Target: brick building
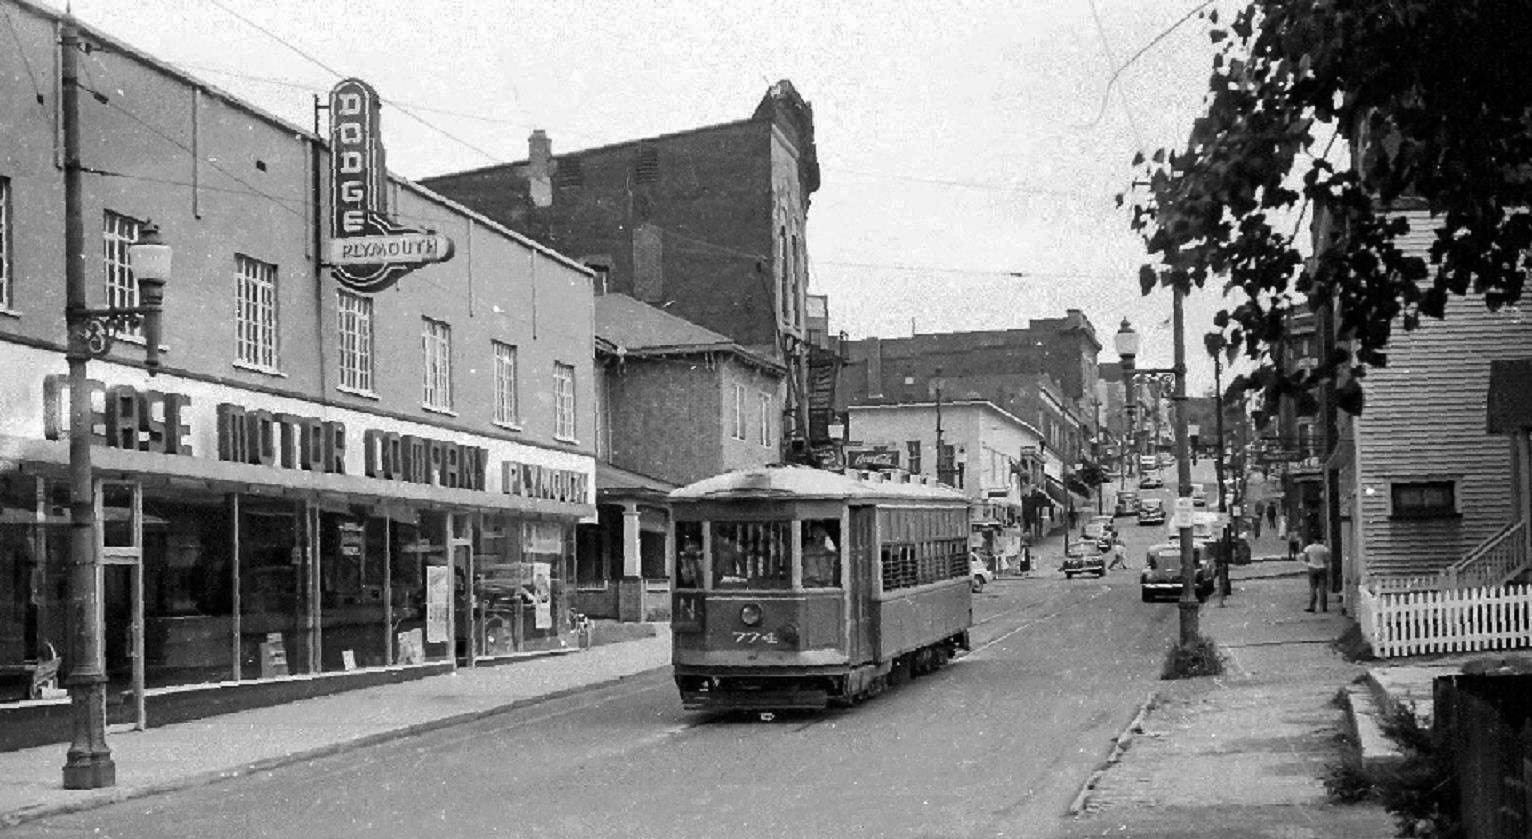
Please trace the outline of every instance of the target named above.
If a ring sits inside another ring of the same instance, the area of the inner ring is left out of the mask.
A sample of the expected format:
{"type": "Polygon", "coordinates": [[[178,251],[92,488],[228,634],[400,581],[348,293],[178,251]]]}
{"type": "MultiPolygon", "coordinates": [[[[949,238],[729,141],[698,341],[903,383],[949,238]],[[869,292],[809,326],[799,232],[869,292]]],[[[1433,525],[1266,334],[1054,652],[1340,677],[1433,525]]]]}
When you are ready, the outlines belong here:
{"type": "MultiPolygon", "coordinates": [[[[161,367],[151,378],[141,337],[129,332],[89,365],[99,541],[104,546],[102,630],[113,721],[160,713],[194,716],[200,704],[262,701],[437,672],[528,647],[564,643],[576,522],[594,514],[592,272],[573,260],[418,186],[374,172],[396,216],[430,227],[462,246],[453,259],[424,266],[377,294],[342,286],[329,266],[331,158],[328,139],[275,118],[99,32],[83,29],[95,75],[111,83],[64,109],[58,13],[26,2],[0,0],[15,46],[0,54],[0,338],[0,619],[0,674],[28,673],[85,630],[69,623],[66,593],[69,500],[65,307],[65,176],[59,128],[67,118],[79,124],[84,272],[88,306],[133,305],[138,291],[126,250],[152,218],[176,253],[164,300],[161,367]]],[[[45,697],[22,707],[0,700],[1,732],[67,727],[68,700],[45,697]],[[53,722],[40,728],[11,723],[22,712],[53,722]]],[[[23,679],[6,701],[48,690],[23,679]]]]}
{"type": "Polygon", "coordinates": [[[928,402],[938,388],[951,400],[983,400],[1035,426],[1047,442],[1060,451],[1089,451],[1098,417],[1098,374],[1097,358],[1102,347],[1088,318],[1080,310],[1070,309],[1063,318],[1033,320],[1026,329],[925,334],[902,338],[870,338],[844,342],[844,359],[839,397],[844,406],[928,402]]]}
{"type": "Polygon", "coordinates": [[[812,108],[785,79],[771,86],[749,119],[555,155],[550,137],[540,130],[531,134],[527,160],[427,178],[422,183],[596,269],[608,291],[626,294],[723,335],[730,341],[784,364],[791,371],[784,412],[788,437],[805,435],[808,379],[808,273],[806,227],[811,195],[819,186],[812,108]]]}
{"type": "Polygon", "coordinates": [[[778,461],[786,369],[780,363],[714,332],[623,294],[605,294],[596,299],[595,328],[598,339],[597,390],[597,524],[582,527],[577,574],[579,608],[589,615],[633,620],[652,619],[669,613],[668,506],[665,491],[722,472],[778,461]]]}

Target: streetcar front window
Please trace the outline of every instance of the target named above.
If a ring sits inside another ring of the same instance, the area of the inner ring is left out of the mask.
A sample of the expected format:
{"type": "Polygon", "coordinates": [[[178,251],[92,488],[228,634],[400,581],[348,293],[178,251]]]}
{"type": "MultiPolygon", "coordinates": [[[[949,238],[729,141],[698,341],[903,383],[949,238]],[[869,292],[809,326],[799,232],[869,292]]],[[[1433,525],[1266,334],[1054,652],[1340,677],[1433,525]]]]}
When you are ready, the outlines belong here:
{"type": "Polygon", "coordinates": [[[675,527],[676,535],[675,541],[676,553],[674,564],[677,588],[700,588],[703,582],[703,568],[702,527],[701,522],[678,522],[675,527]]]}
{"type": "Polygon", "coordinates": [[[713,569],[714,588],[789,588],[791,584],[791,523],[786,521],[766,522],[712,522],[711,538],[713,569]]]}
{"type": "Polygon", "coordinates": [[[838,587],[840,583],[840,567],[839,538],[840,524],[839,519],[803,520],[801,534],[803,559],[802,584],[804,588],[817,588],[838,587]]]}

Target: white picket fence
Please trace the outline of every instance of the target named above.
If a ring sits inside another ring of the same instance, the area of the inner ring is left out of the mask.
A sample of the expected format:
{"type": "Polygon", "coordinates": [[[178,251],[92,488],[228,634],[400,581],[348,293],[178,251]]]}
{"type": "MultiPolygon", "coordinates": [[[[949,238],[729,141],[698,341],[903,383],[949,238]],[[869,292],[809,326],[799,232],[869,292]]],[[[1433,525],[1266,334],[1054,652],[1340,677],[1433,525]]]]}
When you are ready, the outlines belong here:
{"type": "Polygon", "coordinates": [[[1358,617],[1362,632],[1369,641],[1375,656],[1386,657],[1532,647],[1532,585],[1515,585],[1429,590],[1412,590],[1375,585],[1378,581],[1365,581],[1359,589],[1358,617]]]}

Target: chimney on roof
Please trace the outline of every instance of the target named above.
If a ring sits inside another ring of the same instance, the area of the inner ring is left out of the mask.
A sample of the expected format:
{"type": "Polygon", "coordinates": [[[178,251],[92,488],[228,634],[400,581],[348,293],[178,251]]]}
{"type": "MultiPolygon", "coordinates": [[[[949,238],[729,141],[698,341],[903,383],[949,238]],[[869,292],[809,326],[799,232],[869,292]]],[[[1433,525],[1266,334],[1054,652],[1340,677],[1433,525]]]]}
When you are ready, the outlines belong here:
{"type": "Polygon", "coordinates": [[[541,207],[551,206],[553,197],[551,178],[552,172],[551,141],[543,129],[534,129],[528,140],[529,151],[528,155],[527,174],[530,196],[534,206],[541,207]]]}

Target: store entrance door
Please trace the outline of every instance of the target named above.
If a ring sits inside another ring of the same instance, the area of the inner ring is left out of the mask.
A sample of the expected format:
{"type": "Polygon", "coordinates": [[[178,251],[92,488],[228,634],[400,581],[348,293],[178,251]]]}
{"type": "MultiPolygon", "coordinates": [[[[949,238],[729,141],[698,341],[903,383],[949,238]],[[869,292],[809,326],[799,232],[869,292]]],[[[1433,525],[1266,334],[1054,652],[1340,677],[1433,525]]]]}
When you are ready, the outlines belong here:
{"type": "Polygon", "coordinates": [[[146,728],[144,630],[144,595],[142,557],[143,525],[141,489],[137,483],[102,481],[97,484],[96,500],[99,541],[98,546],[102,564],[102,610],[104,655],[109,688],[127,686],[127,706],[115,705],[108,694],[108,721],[140,730],[146,728]]]}

